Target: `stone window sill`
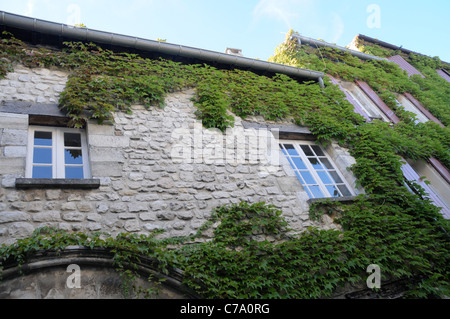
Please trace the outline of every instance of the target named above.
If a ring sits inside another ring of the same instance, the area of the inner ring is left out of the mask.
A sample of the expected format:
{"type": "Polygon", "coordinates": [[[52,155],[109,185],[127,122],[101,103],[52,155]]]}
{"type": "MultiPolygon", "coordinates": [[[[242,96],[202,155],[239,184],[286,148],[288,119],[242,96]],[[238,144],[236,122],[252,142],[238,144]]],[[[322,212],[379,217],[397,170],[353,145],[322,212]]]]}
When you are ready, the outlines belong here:
{"type": "Polygon", "coordinates": [[[310,199],[306,202],[309,204],[317,203],[336,202],[353,202],[358,197],[356,196],[348,196],[346,197],[327,198],[322,198],[310,199]]]}
{"type": "Polygon", "coordinates": [[[61,189],[96,189],[100,187],[100,179],[43,179],[21,178],[17,178],[14,186],[18,189],[24,189],[39,188],[48,189],[52,188],[61,189]]]}

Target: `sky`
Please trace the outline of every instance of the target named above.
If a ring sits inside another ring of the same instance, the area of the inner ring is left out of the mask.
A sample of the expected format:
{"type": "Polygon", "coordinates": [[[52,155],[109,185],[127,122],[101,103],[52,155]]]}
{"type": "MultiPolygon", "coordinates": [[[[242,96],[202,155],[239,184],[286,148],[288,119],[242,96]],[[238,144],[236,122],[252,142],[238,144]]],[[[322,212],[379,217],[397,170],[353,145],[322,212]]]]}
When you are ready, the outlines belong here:
{"type": "Polygon", "coordinates": [[[291,29],[306,37],[323,40],[342,46],[348,45],[356,35],[362,34],[430,56],[439,56],[443,61],[450,62],[450,0],[273,0],[87,0],[0,0],[0,11],[8,12],[70,25],[82,23],[90,29],[105,31],[153,40],[164,39],[171,43],[222,52],[229,48],[241,49],[244,56],[266,60],[274,53],[277,46],[284,41],[286,33],[291,29]]]}

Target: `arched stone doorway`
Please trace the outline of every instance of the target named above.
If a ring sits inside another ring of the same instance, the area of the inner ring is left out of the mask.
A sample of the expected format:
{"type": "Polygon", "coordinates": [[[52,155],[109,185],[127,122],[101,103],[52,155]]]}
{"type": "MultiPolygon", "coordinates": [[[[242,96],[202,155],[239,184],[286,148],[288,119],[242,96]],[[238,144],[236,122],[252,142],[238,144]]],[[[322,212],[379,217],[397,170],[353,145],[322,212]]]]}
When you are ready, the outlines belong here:
{"type": "Polygon", "coordinates": [[[127,291],[123,286],[123,278],[115,268],[111,253],[103,249],[90,249],[78,246],[72,246],[59,253],[42,251],[29,258],[27,263],[19,267],[12,265],[4,269],[0,283],[0,299],[131,299],[141,299],[145,298],[158,299],[195,299],[200,297],[181,284],[181,272],[173,269],[168,275],[164,275],[154,269],[151,259],[147,264],[144,259],[138,266],[138,275],[131,283],[140,290],[131,289],[127,291]],[[150,276],[151,280],[147,280],[150,276]]]}

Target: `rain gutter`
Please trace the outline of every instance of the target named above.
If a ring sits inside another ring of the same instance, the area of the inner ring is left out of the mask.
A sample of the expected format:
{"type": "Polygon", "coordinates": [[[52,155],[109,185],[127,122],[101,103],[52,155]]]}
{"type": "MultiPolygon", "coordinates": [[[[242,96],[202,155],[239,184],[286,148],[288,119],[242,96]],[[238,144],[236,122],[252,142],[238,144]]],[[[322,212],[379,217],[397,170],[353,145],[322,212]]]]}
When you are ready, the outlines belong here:
{"type": "Polygon", "coordinates": [[[371,55],[357,51],[351,50],[347,48],[340,46],[339,46],[322,41],[298,35],[292,35],[292,38],[294,38],[298,40],[300,45],[303,44],[308,44],[312,46],[319,47],[324,47],[341,50],[342,51],[350,53],[351,55],[359,58],[363,60],[386,60],[386,59],[372,55],[371,55]]]}
{"type": "Polygon", "coordinates": [[[317,81],[322,85],[324,74],[320,72],[269,62],[207,50],[163,42],[124,35],[78,27],[32,18],[0,11],[0,26],[4,26],[43,34],[48,36],[59,37],[76,41],[90,42],[150,52],[195,59],[206,62],[210,62],[258,71],[283,74],[291,77],[317,81]]]}

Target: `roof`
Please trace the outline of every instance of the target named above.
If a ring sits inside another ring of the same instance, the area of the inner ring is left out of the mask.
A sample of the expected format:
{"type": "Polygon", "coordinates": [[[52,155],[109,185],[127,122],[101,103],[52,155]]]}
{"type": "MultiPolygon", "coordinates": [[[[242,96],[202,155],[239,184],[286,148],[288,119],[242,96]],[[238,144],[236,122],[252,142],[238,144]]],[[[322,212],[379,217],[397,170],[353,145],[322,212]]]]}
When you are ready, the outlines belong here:
{"type": "MultiPolygon", "coordinates": [[[[360,34],[356,37],[363,40],[369,42],[376,44],[380,46],[394,50],[398,50],[404,53],[409,54],[414,54],[423,56],[427,56],[426,55],[413,51],[406,49],[401,46],[397,46],[380,40],[367,36],[360,34]]],[[[442,63],[447,65],[450,66],[450,63],[443,61],[441,61],[442,63]]]]}
{"type": "Polygon", "coordinates": [[[9,31],[17,38],[35,45],[46,45],[62,47],[64,42],[72,41],[93,42],[111,50],[120,50],[139,54],[151,58],[161,57],[189,63],[205,63],[220,68],[238,68],[265,75],[284,74],[300,80],[315,80],[322,84],[323,73],[315,71],[245,57],[174,44],[107,32],[77,27],[23,16],[0,11],[0,28],[4,31],[9,31]]]}

